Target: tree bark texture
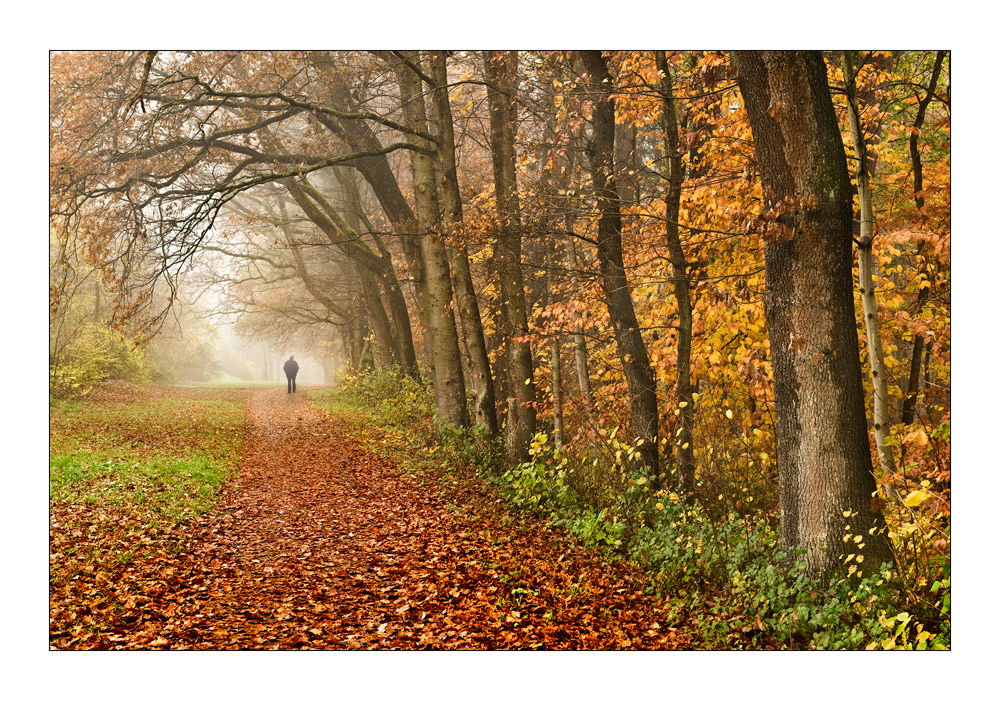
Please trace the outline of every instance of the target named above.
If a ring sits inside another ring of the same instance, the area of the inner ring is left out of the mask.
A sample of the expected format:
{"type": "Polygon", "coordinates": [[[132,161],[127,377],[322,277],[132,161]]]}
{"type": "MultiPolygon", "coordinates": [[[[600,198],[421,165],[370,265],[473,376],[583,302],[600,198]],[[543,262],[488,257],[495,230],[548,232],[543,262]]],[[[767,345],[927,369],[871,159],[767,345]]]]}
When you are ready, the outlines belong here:
{"type": "Polygon", "coordinates": [[[622,241],[621,202],[614,179],[615,109],[611,91],[612,83],[605,60],[600,51],[585,51],[580,53],[583,65],[588,74],[587,83],[593,106],[592,135],[587,148],[599,214],[597,242],[598,260],[602,278],[602,284],[619,354],[629,389],[633,439],[642,460],[652,472],[657,486],[661,481],[657,446],[658,416],[655,378],[634,310],[623,262],[622,241]]]}
{"type": "MultiPolygon", "coordinates": [[[[452,293],[450,269],[441,229],[439,206],[433,161],[428,155],[411,149],[410,160],[418,225],[422,233],[420,240],[426,271],[426,285],[433,345],[435,398],[440,421],[463,427],[469,425],[461,358],[456,325],[452,307],[452,293]]],[[[397,65],[395,69],[399,85],[405,120],[411,128],[426,131],[427,121],[425,101],[420,77],[407,66],[397,65]]],[[[414,65],[421,65],[418,52],[405,52],[414,65]]],[[[409,140],[419,146],[421,139],[417,135],[407,135],[409,140]]]]}
{"type": "Polygon", "coordinates": [[[484,61],[490,117],[490,128],[498,223],[498,229],[494,245],[494,254],[498,259],[500,281],[501,311],[500,318],[511,395],[508,400],[506,436],[508,458],[523,461],[528,459],[528,445],[536,429],[535,390],[531,349],[525,338],[528,332],[528,322],[521,265],[521,225],[515,166],[516,160],[514,133],[516,118],[513,97],[516,79],[517,51],[485,51],[484,61]]]}
{"type": "Polygon", "coordinates": [[[693,327],[693,319],[687,263],[679,233],[680,204],[684,173],[670,66],[664,51],[655,51],[655,58],[661,81],[660,90],[663,104],[662,120],[665,136],[665,147],[668,166],[668,187],[665,212],[665,230],[673,278],[673,287],[678,309],[678,330],[676,395],[680,414],[680,431],[676,440],[676,451],[680,492],[689,495],[695,492],[694,435],[694,404],[692,395],[690,359],[693,327]]]}
{"type": "Polygon", "coordinates": [[[475,422],[484,425],[489,435],[496,436],[499,432],[494,384],[487,351],[479,304],[472,277],[467,248],[463,239],[455,234],[460,233],[463,223],[463,212],[458,181],[456,153],[453,123],[448,94],[447,66],[445,52],[433,51],[428,54],[427,66],[435,84],[432,96],[432,102],[439,140],[438,149],[438,174],[446,233],[449,235],[455,299],[468,352],[468,383],[474,397],[472,412],[475,422]]]}
{"type": "Polygon", "coordinates": [[[765,251],[765,313],[768,325],[775,386],[775,423],[780,490],[782,547],[791,555],[803,548],[808,570],[817,575],[831,572],[849,552],[862,556],[867,571],[892,558],[877,500],[866,422],[852,287],[852,199],[844,149],[827,82],[825,63],[820,52],[736,51],[733,57],[751,125],[767,208],[777,216],[778,233],[767,237],[765,251]]]}

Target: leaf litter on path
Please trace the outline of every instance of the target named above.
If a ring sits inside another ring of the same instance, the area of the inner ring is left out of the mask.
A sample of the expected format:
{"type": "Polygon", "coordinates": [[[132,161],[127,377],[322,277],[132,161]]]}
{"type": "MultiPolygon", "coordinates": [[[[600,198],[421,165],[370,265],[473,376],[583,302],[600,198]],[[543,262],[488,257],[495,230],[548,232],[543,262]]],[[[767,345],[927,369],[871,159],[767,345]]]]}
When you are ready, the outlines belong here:
{"type": "MultiPolygon", "coordinates": [[[[662,603],[643,593],[648,582],[637,569],[622,562],[610,562],[531,521],[519,528],[480,486],[451,486],[451,499],[465,499],[463,508],[450,508],[447,495],[368,451],[326,415],[280,389],[261,389],[251,393],[240,472],[214,509],[191,523],[169,528],[138,556],[108,572],[77,557],[77,570],[66,587],[53,591],[50,645],[60,649],[388,649],[405,650],[566,649],[687,649],[684,633],[672,628],[662,603]]],[[[53,508],[53,524],[86,524],[87,508],[53,508]]]]}

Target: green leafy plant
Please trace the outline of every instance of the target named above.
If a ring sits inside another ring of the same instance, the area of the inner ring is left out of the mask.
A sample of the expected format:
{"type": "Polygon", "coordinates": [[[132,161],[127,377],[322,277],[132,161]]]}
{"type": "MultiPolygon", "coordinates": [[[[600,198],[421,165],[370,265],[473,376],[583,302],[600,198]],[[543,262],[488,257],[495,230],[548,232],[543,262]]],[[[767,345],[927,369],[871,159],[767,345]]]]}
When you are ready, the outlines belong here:
{"type": "Polygon", "coordinates": [[[95,324],[85,324],[78,329],[74,339],[50,368],[50,394],[56,398],[83,397],[103,381],[116,379],[140,383],[149,382],[152,366],[145,350],[129,341],[119,332],[108,327],[95,324]]]}

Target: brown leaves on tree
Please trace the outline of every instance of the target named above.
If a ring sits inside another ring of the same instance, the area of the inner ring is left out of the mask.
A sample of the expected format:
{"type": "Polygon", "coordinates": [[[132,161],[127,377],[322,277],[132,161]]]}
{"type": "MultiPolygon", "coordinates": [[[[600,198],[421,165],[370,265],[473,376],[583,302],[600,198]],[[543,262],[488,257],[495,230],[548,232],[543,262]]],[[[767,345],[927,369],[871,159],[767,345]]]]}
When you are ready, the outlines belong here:
{"type": "Polygon", "coordinates": [[[251,394],[240,475],[214,510],[191,523],[166,526],[156,532],[99,506],[52,506],[51,647],[65,649],[672,649],[686,646],[683,636],[672,628],[661,603],[642,593],[649,582],[632,566],[608,562],[533,523],[511,518],[493,496],[474,480],[452,481],[446,493],[361,448],[327,417],[278,389],[251,394]],[[115,550],[125,543],[137,554],[126,562],[115,559],[115,550]]]}

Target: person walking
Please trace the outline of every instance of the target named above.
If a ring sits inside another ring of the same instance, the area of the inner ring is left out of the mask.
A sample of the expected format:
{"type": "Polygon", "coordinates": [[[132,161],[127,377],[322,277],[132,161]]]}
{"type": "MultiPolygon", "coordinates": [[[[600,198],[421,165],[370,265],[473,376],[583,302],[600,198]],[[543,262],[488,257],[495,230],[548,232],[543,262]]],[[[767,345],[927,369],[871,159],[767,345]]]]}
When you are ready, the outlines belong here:
{"type": "Polygon", "coordinates": [[[285,362],[283,367],[288,383],[288,393],[294,393],[296,388],[295,380],[299,367],[293,356],[289,356],[291,357],[285,362]]]}

